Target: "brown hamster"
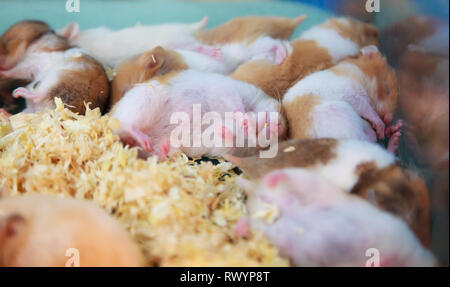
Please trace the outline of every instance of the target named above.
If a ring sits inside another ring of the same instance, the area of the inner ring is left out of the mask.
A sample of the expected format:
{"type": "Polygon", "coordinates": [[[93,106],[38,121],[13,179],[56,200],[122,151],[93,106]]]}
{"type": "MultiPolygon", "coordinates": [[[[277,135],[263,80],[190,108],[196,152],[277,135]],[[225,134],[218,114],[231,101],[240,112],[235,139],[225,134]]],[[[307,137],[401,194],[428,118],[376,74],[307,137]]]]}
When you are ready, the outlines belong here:
{"type": "Polygon", "coordinates": [[[251,16],[235,18],[223,24],[211,29],[198,32],[196,38],[205,44],[210,45],[220,45],[229,44],[235,42],[241,42],[245,40],[253,40],[262,36],[267,36],[276,39],[289,39],[299,24],[303,22],[306,18],[306,15],[301,15],[293,19],[282,17],[260,16],[251,16]]]}

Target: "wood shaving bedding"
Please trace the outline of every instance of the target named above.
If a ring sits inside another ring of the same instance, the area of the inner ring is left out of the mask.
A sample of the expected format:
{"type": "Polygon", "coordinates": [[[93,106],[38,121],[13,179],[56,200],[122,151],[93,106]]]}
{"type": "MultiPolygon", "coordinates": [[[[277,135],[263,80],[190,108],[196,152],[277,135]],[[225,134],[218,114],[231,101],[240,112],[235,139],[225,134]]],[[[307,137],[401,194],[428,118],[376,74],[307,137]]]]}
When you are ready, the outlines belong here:
{"type": "Polygon", "coordinates": [[[233,226],[241,215],[246,214],[244,193],[235,183],[235,175],[223,176],[230,173],[231,164],[223,161],[216,165],[209,162],[197,163],[180,154],[165,162],[158,163],[156,156],[143,161],[137,157],[138,149],[123,146],[114,132],[120,125],[117,120],[101,115],[98,109],[92,110],[87,108],[86,115],[78,115],[65,108],[61,100],[56,99],[56,109],[34,114],[18,114],[8,118],[0,118],[0,183],[7,197],[33,193],[51,194],[55,196],[81,198],[93,201],[120,221],[140,247],[147,260],[148,266],[288,266],[288,261],[280,257],[276,248],[259,232],[253,231],[248,238],[239,238],[233,235],[233,226]]]}

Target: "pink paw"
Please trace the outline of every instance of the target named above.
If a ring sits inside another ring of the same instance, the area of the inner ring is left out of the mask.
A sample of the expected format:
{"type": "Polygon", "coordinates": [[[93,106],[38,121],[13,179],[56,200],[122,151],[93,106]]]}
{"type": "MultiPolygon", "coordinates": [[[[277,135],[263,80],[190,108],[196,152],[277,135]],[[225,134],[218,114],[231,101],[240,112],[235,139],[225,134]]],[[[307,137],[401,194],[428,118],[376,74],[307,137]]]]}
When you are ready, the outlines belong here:
{"type": "Polygon", "coordinates": [[[140,131],[140,130],[133,126],[131,129],[131,134],[136,141],[143,150],[150,153],[154,151],[153,146],[150,137],[144,133],[140,131]]]}
{"type": "Polygon", "coordinates": [[[402,129],[403,125],[403,121],[399,120],[396,124],[391,126],[387,127],[385,132],[385,136],[389,138],[390,137],[394,134],[402,129]]]}
{"type": "Polygon", "coordinates": [[[223,126],[219,126],[217,131],[221,138],[227,141],[232,140],[234,139],[234,135],[232,131],[227,127],[222,125],[223,126]]]}
{"type": "Polygon", "coordinates": [[[198,46],[195,50],[200,53],[213,57],[215,59],[219,60],[223,57],[222,50],[219,48],[207,46],[198,46]]]}
{"type": "Polygon", "coordinates": [[[275,135],[279,135],[281,131],[281,123],[277,120],[272,121],[270,117],[270,113],[265,111],[264,115],[258,113],[258,133],[262,133],[261,132],[265,133],[266,137],[271,137],[269,136],[273,134],[275,135]]]}
{"type": "Polygon", "coordinates": [[[372,123],[372,125],[376,132],[378,139],[382,140],[385,139],[385,125],[381,120],[374,123],[372,123]]]}
{"type": "Polygon", "coordinates": [[[387,149],[390,152],[394,154],[396,154],[399,146],[400,145],[401,137],[402,134],[401,131],[397,131],[390,137],[387,149]]]}
{"type": "Polygon", "coordinates": [[[167,158],[169,154],[170,150],[170,142],[168,138],[164,138],[161,142],[159,146],[158,156],[159,160],[160,161],[161,161],[167,158]]]}
{"type": "Polygon", "coordinates": [[[22,97],[23,98],[31,100],[35,100],[39,98],[38,94],[31,91],[25,88],[21,87],[16,89],[13,91],[13,97],[16,98],[22,97]]]}
{"type": "Polygon", "coordinates": [[[247,135],[249,134],[249,130],[252,130],[252,125],[254,121],[248,116],[250,115],[245,114],[241,111],[235,111],[234,117],[238,124],[238,127],[242,128],[244,130],[244,134],[247,135]]]}
{"type": "Polygon", "coordinates": [[[386,129],[386,136],[390,138],[388,144],[387,150],[392,153],[396,154],[401,141],[403,123],[402,121],[398,121],[395,125],[391,126],[386,129]]]}
{"type": "Polygon", "coordinates": [[[270,173],[264,177],[263,182],[270,188],[274,188],[281,182],[285,180],[288,180],[289,178],[285,173],[279,172],[274,172],[270,173]]]}
{"type": "Polygon", "coordinates": [[[239,218],[234,227],[233,232],[236,236],[240,237],[244,237],[248,235],[249,231],[249,222],[247,217],[243,216],[240,218],[239,218]]]}

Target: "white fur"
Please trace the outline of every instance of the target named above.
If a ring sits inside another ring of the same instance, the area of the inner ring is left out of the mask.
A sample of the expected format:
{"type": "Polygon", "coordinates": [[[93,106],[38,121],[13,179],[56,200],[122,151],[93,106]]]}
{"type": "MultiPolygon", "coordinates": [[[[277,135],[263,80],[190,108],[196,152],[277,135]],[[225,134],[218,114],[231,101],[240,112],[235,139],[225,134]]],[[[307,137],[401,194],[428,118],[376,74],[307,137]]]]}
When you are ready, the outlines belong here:
{"type": "Polygon", "coordinates": [[[35,112],[41,110],[53,104],[52,99],[48,99],[47,95],[50,90],[57,85],[60,80],[61,76],[70,71],[76,70],[81,71],[87,68],[85,63],[79,63],[73,59],[83,56],[84,52],[78,48],[72,48],[65,51],[45,52],[41,52],[44,47],[52,47],[55,43],[55,36],[51,34],[44,36],[31,45],[27,51],[22,61],[9,71],[14,77],[27,79],[32,82],[26,88],[30,91],[39,94],[39,98],[35,100],[26,100],[27,109],[23,112],[35,112]]]}
{"type": "Polygon", "coordinates": [[[312,40],[316,41],[318,45],[322,47],[327,49],[334,62],[336,62],[348,56],[355,55],[359,53],[359,48],[357,44],[353,42],[349,39],[343,38],[336,30],[332,29],[324,28],[320,26],[316,26],[304,32],[300,37],[300,39],[308,40],[312,40]]]}
{"type": "Polygon", "coordinates": [[[312,119],[312,123],[309,129],[309,135],[313,138],[325,138],[348,139],[352,139],[372,142],[376,142],[377,137],[375,132],[367,121],[363,120],[347,102],[338,100],[327,100],[321,102],[314,107],[310,114],[310,118],[312,119]]]}
{"type": "MultiPolygon", "coordinates": [[[[309,116],[312,123],[309,129],[309,135],[313,138],[324,138],[329,137],[343,139],[355,139],[376,142],[376,136],[374,132],[364,119],[368,119],[372,122],[380,122],[382,121],[370,105],[368,93],[376,93],[376,79],[370,79],[356,66],[352,64],[344,62],[332,68],[338,70],[343,74],[338,75],[330,70],[321,71],[312,74],[299,81],[285,94],[283,101],[283,105],[287,106],[297,98],[309,95],[315,95],[320,104],[314,106],[309,116]]],[[[295,130],[295,123],[290,123],[295,130]]]]}
{"type": "Polygon", "coordinates": [[[131,27],[120,30],[113,30],[103,27],[96,28],[82,31],[70,40],[71,44],[79,46],[89,52],[95,58],[103,63],[111,66],[115,66],[122,61],[133,56],[143,53],[154,48],[159,45],[168,48],[182,48],[197,44],[194,34],[203,28],[199,23],[189,24],[183,24],[167,24],[147,26],[139,26],[131,27]]]}
{"type": "Polygon", "coordinates": [[[252,226],[264,232],[271,242],[277,246],[283,256],[289,257],[295,266],[364,266],[368,259],[365,252],[370,248],[376,248],[380,253],[380,263],[389,266],[432,266],[437,262],[431,253],[424,248],[402,220],[378,209],[369,203],[354,196],[350,196],[325,182],[320,178],[309,172],[301,169],[286,169],[269,173],[266,177],[279,176],[278,186],[272,187],[267,185],[263,182],[247,191],[248,197],[247,205],[252,226]],[[268,205],[280,209],[280,214],[272,224],[260,218],[255,218],[255,215],[266,209],[268,205]]]}
{"type": "Polygon", "coordinates": [[[209,72],[223,74],[228,74],[235,70],[235,65],[226,61],[216,59],[210,56],[200,53],[186,50],[176,49],[175,51],[180,55],[181,55],[184,61],[189,68],[192,69],[205,72],[209,72]]]}
{"type": "Polygon", "coordinates": [[[283,102],[286,103],[290,102],[297,97],[309,94],[313,94],[324,99],[344,99],[348,95],[360,95],[367,98],[367,93],[361,84],[350,77],[343,76],[339,76],[328,70],[314,73],[306,77],[298,82],[285,94],[283,102]]]}
{"type": "Polygon", "coordinates": [[[267,60],[273,64],[277,64],[277,53],[284,49],[286,56],[292,49],[292,48],[289,42],[271,38],[267,36],[262,36],[257,39],[253,42],[248,44],[244,41],[243,43],[238,43],[224,44],[221,48],[225,62],[229,63],[236,68],[241,65],[252,60],[261,59],[267,60]]]}
{"type": "Polygon", "coordinates": [[[352,189],[359,179],[359,177],[355,172],[358,165],[362,163],[374,162],[376,166],[381,169],[395,163],[395,159],[394,155],[390,153],[377,144],[355,140],[341,140],[335,152],[337,156],[325,165],[322,165],[309,169],[342,190],[349,191],[352,189]]]}

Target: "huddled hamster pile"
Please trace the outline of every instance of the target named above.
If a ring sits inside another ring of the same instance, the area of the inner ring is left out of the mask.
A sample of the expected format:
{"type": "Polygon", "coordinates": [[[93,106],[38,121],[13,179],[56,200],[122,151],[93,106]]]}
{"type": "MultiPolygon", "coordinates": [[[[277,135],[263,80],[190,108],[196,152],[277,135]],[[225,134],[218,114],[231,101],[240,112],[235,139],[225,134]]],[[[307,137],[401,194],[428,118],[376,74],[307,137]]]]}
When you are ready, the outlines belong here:
{"type": "MultiPolygon", "coordinates": [[[[395,121],[398,92],[396,76],[378,49],[378,31],[374,26],[348,18],[333,18],[304,32],[297,39],[289,40],[295,29],[307,17],[303,15],[293,19],[274,17],[249,17],[237,18],[212,29],[204,29],[207,19],[191,24],[140,25],[116,31],[103,27],[82,31],[74,22],[55,33],[47,24],[39,21],[22,21],[12,26],[0,39],[0,81],[25,85],[1,93],[2,97],[23,97],[26,101],[25,113],[43,113],[47,109],[63,109],[54,105],[60,100],[82,119],[84,114],[98,107],[106,118],[116,118],[121,126],[114,131],[122,143],[138,150],[143,162],[156,160],[163,164],[183,154],[189,157],[221,157],[237,165],[244,173],[234,181],[246,195],[239,198],[245,210],[227,231],[230,242],[241,242],[262,232],[283,258],[295,266],[366,266],[368,250],[378,249],[380,266],[431,266],[438,264],[430,251],[430,208],[427,188],[421,177],[400,165],[395,156],[401,137],[402,121],[395,121]],[[279,145],[275,158],[260,158],[257,153],[267,146],[245,147],[173,146],[170,137],[176,126],[169,119],[174,112],[186,112],[193,121],[193,106],[201,104],[201,115],[214,111],[225,118],[225,113],[264,113],[268,115],[254,123],[244,116],[236,117],[237,127],[217,126],[224,140],[235,140],[238,127],[257,134],[274,135],[279,145]]],[[[27,193],[26,182],[12,182],[0,169],[0,181],[5,197],[0,202],[0,265],[38,265],[36,243],[51,239],[20,234],[30,229],[20,228],[26,223],[51,230],[63,223],[50,218],[63,214],[83,214],[83,216],[69,216],[64,239],[85,250],[97,248],[97,254],[109,252],[96,247],[96,241],[80,235],[79,225],[89,220],[93,238],[103,238],[115,253],[99,255],[86,260],[85,265],[139,265],[140,254],[114,221],[80,202],[53,198],[16,198],[7,194],[27,193]],[[122,240],[112,241],[107,239],[118,236],[122,240]]],[[[41,263],[47,265],[60,265],[65,254],[53,254],[55,260],[41,263]]],[[[143,255],[154,260],[159,251],[146,248],[143,255]]],[[[20,134],[0,131],[3,138],[15,136],[18,144],[20,134]]],[[[283,259],[275,259],[266,265],[282,265],[283,259]]],[[[6,154],[7,148],[0,142],[0,152],[6,154]]],[[[186,254],[176,248],[171,254],[186,254]]],[[[248,265],[236,259],[233,265],[248,265]]],[[[30,145],[29,152],[40,147],[30,145]]],[[[188,193],[196,193],[195,184],[188,193]]],[[[220,228],[228,225],[215,222],[220,228]]],[[[4,109],[5,118],[11,116],[4,109]]]]}

